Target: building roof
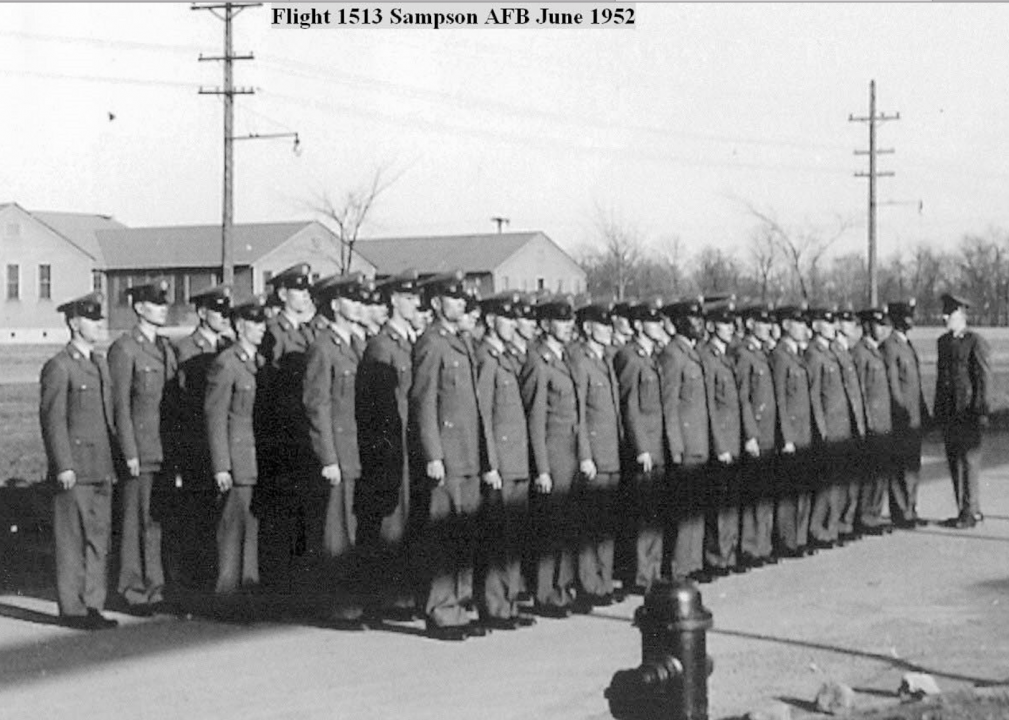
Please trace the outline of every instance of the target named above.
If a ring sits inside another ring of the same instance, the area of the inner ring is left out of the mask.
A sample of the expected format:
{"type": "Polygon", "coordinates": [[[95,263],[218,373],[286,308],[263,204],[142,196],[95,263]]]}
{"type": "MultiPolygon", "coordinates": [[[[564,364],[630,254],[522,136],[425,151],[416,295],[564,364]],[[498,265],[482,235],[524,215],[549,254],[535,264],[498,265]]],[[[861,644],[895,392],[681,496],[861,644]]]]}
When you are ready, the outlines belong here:
{"type": "Polygon", "coordinates": [[[467,273],[478,273],[491,272],[542,232],[515,232],[468,235],[370,239],[362,239],[355,244],[355,251],[376,266],[379,275],[397,274],[409,268],[415,268],[424,273],[441,272],[458,268],[467,273]]]}
{"type": "MultiPolygon", "coordinates": [[[[191,225],[179,226],[128,228],[100,231],[98,237],[105,262],[104,270],[213,267],[221,264],[221,225],[191,225]]],[[[235,265],[251,265],[308,226],[316,224],[322,230],[328,233],[328,229],[314,221],[241,224],[233,227],[234,254],[233,258],[235,265]]]]}
{"type": "MultiPolygon", "coordinates": [[[[21,208],[24,212],[43,224],[98,261],[102,262],[102,251],[96,235],[98,231],[109,229],[120,229],[126,226],[107,215],[85,213],[42,211],[32,211],[21,208]]],[[[12,206],[21,207],[15,202],[0,203],[0,209],[12,206]]]]}

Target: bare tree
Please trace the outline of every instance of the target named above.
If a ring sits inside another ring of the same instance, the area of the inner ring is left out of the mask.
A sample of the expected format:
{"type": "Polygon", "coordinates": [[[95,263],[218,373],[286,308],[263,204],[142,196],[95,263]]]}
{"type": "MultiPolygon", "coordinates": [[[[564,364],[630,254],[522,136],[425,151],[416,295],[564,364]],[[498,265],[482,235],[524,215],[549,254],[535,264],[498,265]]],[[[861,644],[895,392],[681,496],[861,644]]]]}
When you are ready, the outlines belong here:
{"type": "Polygon", "coordinates": [[[751,235],[749,255],[761,303],[767,302],[768,293],[780,254],[774,233],[767,227],[761,226],[754,229],[751,235]]]}
{"type": "Polygon", "coordinates": [[[741,273],[737,263],[733,257],[724,253],[719,247],[705,246],[697,256],[694,271],[694,283],[702,294],[733,292],[739,289],[741,273]]]}
{"type": "Polygon", "coordinates": [[[641,262],[643,255],[641,234],[637,229],[622,221],[611,211],[605,211],[597,204],[595,215],[595,232],[598,240],[601,240],[603,248],[601,253],[596,253],[589,279],[590,291],[598,294],[611,293],[619,300],[626,299],[628,289],[641,262]]]}
{"type": "Polygon", "coordinates": [[[336,261],[342,274],[351,273],[355,247],[362,229],[368,221],[376,203],[381,194],[399,179],[401,174],[389,177],[388,167],[382,166],[375,169],[369,181],[347,191],[341,197],[325,192],[318,193],[316,200],[310,207],[315,212],[323,216],[325,222],[332,226],[337,242],[322,244],[317,249],[336,261]]]}

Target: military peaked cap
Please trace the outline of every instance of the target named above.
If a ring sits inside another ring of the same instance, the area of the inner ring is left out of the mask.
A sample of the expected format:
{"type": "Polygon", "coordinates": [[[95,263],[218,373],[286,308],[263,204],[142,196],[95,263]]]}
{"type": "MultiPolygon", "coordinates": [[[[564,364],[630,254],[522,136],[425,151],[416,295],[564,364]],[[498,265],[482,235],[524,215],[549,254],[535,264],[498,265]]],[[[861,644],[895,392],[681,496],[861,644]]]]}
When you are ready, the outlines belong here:
{"type": "Polygon", "coordinates": [[[626,317],[631,321],[650,322],[660,322],[662,318],[663,303],[661,298],[656,297],[651,299],[634,303],[628,309],[626,317]]]}
{"type": "Polygon", "coordinates": [[[268,297],[263,294],[257,294],[232,306],[230,310],[230,317],[233,319],[242,319],[255,322],[265,322],[266,318],[266,309],[268,302],[268,297]]]}
{"type": "Polygon", "coordinates": [[[766,323],[774,323],[774,318],[773,313],[767,305],[763,304],[751,304],[738,310],[738,315],[744,319],[751,319],[757,322],[766,323]]]}
{"type": "Polygon", "coordinates": [[[574,320],[574,309],[570,297],[562,296],[544,298],[538,302],[535,308],[536,318],[539,320],[574,320]]]}
{"type": "Polygon", "coordinates": [[[385,299],[395,293],[406,294],[420,294],[420,278],[419,273],[415,268],[411,268],[399,274],[386,279],[377,285],[378,290],[385,299]]]}
{"type": "Polygon", "coordinates": [[[128,288],[124,291],[126,296],[131,298],[131,302],[148,302],[160,305],[168,304],[168,293],[169,285],[167,280],[162,279],[151,283],[128,288]]]}
{"type": "Polygon", "coordinates": [[[949,293],[944,293],[941,297],[942,309],[943,314],[949,314],[962,307],[968,310],[971,306],[971,303],[967,300],[961,297],[953,295],[949,293]]]}
{"type": "Polygon", "coordinates": [[[102,309],[104,301],[104,295],[100,292],[94,292],[68,301],[57,307],[57,312],[63,313],[68,320],[74,317],[84,317],[88,319],[97,321],[103,319],[103,314],[102,309]]]}
{"type": "Polygon", "coordinates": [[[836,315],[834,310],[827,308],[817,307],[807,309],[805,314],[808,321],[812,321],[819,320],[829,322],[834,322],[836,319],[836,315]]]}
{"type": "Polygon", "coordinates": [[[904,320],[914,316],[916,305],[916,300],[912,298],[905,302],[901,301],[888,303],[886,307],[886,311],[890,318],[894,320],[904,320]]]}
{"type": "Polygon", "coordinates": [[[355,300],[359,298],[359,286],[366,280],[361,272],[354,272],[346,275],[336,274],[322,278],[312,285],[311,290],[313,297],[320,302],[327,302],[338,297],[342,297],[355,300]]]}
{"type": "Polygon", "coordinates": [[[795,305],[779,306],[775,311],[775,315],[779,323],[787,320],[800,321],[805,322],[807,319],[806,311],[803,307],[795,305]]]}
{"type": "Polygon", "coordinates": [[[485,314],[491,314],[508,318],[516,319],[521,316],[523,309],[523,299],[520,293],[513,291],[506,291],[482,300],[480,303],[482,309],[485,314]]]}
{"type": "Polygon", "coordinates": [[[308,289],[311,285],[311,266],[307,263],[299,263],[281,271],[269,279],[269,283],[277,288],[308,289]]]}
{"type": "Polygon", "coordinates": [[[198,308],[206,308],[222,312],[226,312],[229,308],[232,294],[232,290],[230,285],[225,284],[212,287],[200,293],[189,296],[189,302],[194,304],[198,308]]]}
{"type": "Polygon", "coordinates": [[[465,313],[471,313],[480,308],[480,299],[478,291],[474,288],[470,288],[465,297],[466,302],[465,309],[465,313]]]}
{"type": "Polygon", "coordinates": [[[531,296],[527,293],[522,293],[520,303],[518,306],[518,312],[517,317],[521,319],[534,320],[536,319],[535,305],[531,296]]]}
{"type": "Polygon", "coordinates": [[[692,299],[682,300],[668,304],[662,308],[662,312],[668,317],[673,320],[680,319],[692,316],[699,317],[704,317],[703,301],[703,297],[692,299]]]}
{"type": "Polygon", "coordinates": [[[835,318],[839,321],[853,321],[857,318],[854,309],[849,305],[835,310],[835,318]]]}
{"type": "Polygon", "coordinates": [[[731,300],[726,300],[711,305],[705,312],[705,319],[713,322],[722,323],[729,323],[733,322],[736,316],[735,303],[731,300]]]}
{"type": "Polygon", "coordinates": [[[624,300],[614,304],[611,316],[629,318],[630,310],[633,304],[630,300],[624,300]]]}
{"type": "Polygon", "coordinates": [[[888,308],[868,308],[857,311],[856,315],[861,322],[873,322],[879,324],[884,324],[889,322],[890,318],[888,308]]]}
{"type": "Polygon", "coordinates": [[[468,292],[463,271],[456,270],[451,272],[435,275],[424,280],[419,284],[428,298],[444,296],[463,299],[467,297],[468,292]]]}
{"type": "Polygon", "coordinates": [[[594,322],[608,324],[612,322],[612,315],[614,311],[614,304],[611,302],[594,302],[583,305],[576,310],[576,317],[579,323],[590,322],[594,322]]]}

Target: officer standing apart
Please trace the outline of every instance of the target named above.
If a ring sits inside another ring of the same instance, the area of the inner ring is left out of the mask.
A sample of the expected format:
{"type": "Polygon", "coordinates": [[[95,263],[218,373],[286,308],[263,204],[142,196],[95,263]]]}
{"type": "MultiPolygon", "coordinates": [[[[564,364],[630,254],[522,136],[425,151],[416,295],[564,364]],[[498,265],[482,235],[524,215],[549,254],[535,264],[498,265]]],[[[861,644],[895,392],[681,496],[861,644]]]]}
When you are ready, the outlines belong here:
{"type": "Polygon", "coordinates": [[[217,548],[218,570],[215,590],[222,612],[240,611],[233,605],[236,592],[253,588],[259,583],[258,549],[258,521],[251,511],[252,496],[258,478],[257,445],[254,430],[254,409],[257,391],[257,375],[264,360],[256,353],[266,330],[266,297],[256,296],[231,308],[230,314],[237,338],[236,342],[216,356],[208,372],[204,405],[205,428],[216,489],[223,501],[217,526],[217,548]]]}
{"type": "Polygon", "coordinates": [[[115,479],[112,450],[114,418],[109,371],[105,358],[93,350],[101,329],[103,295],[93,293],[61,304],[56,311],[63,313],[71,335],[71,341],[46,363],[41,372],[40,423],[48,464],[48,480],[58,485],[53,501],[53,530],[55,545],[57,600],[62,623],[70,627],[93,630],[115,627],[119,623],[102,615],[107,589],[106,559],[110,542],[112,485],[115,479]]]}
{"type": "Polygon", "coordinates": [[[806,554],[811,501],[808,476],[813,468],[809,458],[813,430],[811,410],[809,376],[801,349],[809,331],[803,310],[795,305],[777,309],[783,333],[771,355],[778,419],[779,462],[777,475],[778,493],[776,516],[778,556],[797,558],[806,554]]]}
{"type": "Polygon", "coordinates": [[[634,518],[635,544],[633,576],[624,581],[624,590],[643,593],[662,575],[664,506],[667,492],[665,473],[666,453],[663,434],[662,395],[659,366],[656,360],[656,347],[663,334],[658,302],[633,305],[629,311],[634,334],[631,340],[619,348],[614,358],[614,369],[617,376],[620,402],[620,417],[623,423],[623,445],[621,453],[630,511],[634,518]]]}
{"type": "Polygon", "coordinates": [[[207,377],[210,367],[218,353],[231,343],[228,315],[230,308],[231,286],[221,285],[191,296],[188,300],[195,305],[198,324],[191,334],[178,340],[175,345],[178,369],[173,388],[179,444],[178,463],[183,482],[177,519],[175,524],[179,580],[186,587],[206,590],[216,574],[215,532],[217,511],[215,500],[218,493],[212,474],[204,411],[207,377]]]}
{"type": "Polygon", "coordinates": [[[990,352],[988,343],[980,336],[967,328],[967,310],[971,306],[968,301],[947,293],[942,296],[943,317],[948,331],[938,338],[937,379],[934,409],[935,420],[941,426],[958,509],[957,517],[950,520],[950,524],[958,528],[972,528],[983,519],[979,499],[979,479],[982,457],[982,434],[988,423],[990,380],[990,352]]]}
{"type": "Polygon", "coordinates": [[[423,561],[429,582],[425,608],[428,632],[434,638],[451,641],[464,640],[469,636],[486,634],[486,628],[470,623],[465,606],[473,597],[474,519],[480,504],[480,473],[485,470],[486,440],[484,421],[478,407],[475,363],[464,340],[458,334],[458,323],[465,310],[467,293],[462,271],[429,278],[422,286],[429,297],[435,320],[418,340],[413,352],[413,383],[409,395],[410,422],[414,427],[412,435],[418,438],[425,476],[431,485],[428,518],[421,537],[423,561]]]}
{"type": "Polygon", "coordinates": [[[577,395],[583,400],[584,417],[580,464],[582,471],[576,496],[579,509],[580,541],[578,560],[578,575],[580,590],[576,609],[585,612],[596,606],[606,606],[613,603],[614,540],[618,527],[615,521],[615,501],[620,479],[620,453],[622,433],[618,382],[608,352],[612,337],[611,305],[604,303],[594,303],[579,308],[576,315],[584,339],[571,345],[571,364],[574,371],[577,395]]]}
{"type": "Polygon", "coordinates": [[[773,381],[767,347],[772,327],[771,314],[767,306],[755,305],[740,312],[747,333],[735,353],[736,379],[738,384],[744,442],[740,482],[741,496],[740,565],[747,567],[758,567],[772,561],[773,544],[774,495],[773,491],[775,437],[777,417],[773,381]]]}
{"type": "Polygon", "coordinates": [[[479,585],[483,594],[477,599],[482,622],[488,627],[507,630],[530,625],[536,621],[519,613],[518,598],[522,586],[521,561],[528,525],[529,499],[529,453],[526,421],[519,384],[520,366],[515,355],[507,352],[516,330],[517,315],[521,312],[521,298],[517,293],[505,292],[482,301],[486,331],[476,351],[478,374],[478,397],[482,413],[489,423],[487,438],[487,470],[483,475],[483,493],[480,536],[484,575],[479,585]]]}
{"type": "Polygon", "coordinates": [[[899,527],[909,529],[925,523],[917,514],[917,494],[921,463],[922,436],[925,428],[930,425],[931,417],[922,389],[919,357],[907,334],[913,326],[915,299],[905,302],[888,303],[887,313],[893,329],[880,346],[886,363],[892,405],[893,431],[892,444],[893,464],[889,490],[891,520],[899,527]]]}
{"type": "Polygon", "coordinates": [[[574,554],[578,539],[578,528],[572,493],[576,474],[595,475],[590,459],[579,464],[579,458],[588,457],[579,446],[582,435],[582,399],[578,397],[569,355],[565,347],[572,339],[574,327],[574,311],[569,299],[563,298],[542,300],[537,306],[537,315],[542,331],[541,339],[531,347],[520,377],[521,391],[527,419],[535,494],[531,502],[534,538],[538,544],[535,597],[536,611],[543,616],[561,618],[569,616],[575,596],[575,567],[574,554]]]}
{"type": "MultiPolygon", "coordinates": [[[[323,591],[332,597],[323,611],[327,620],[350,629],[358,625],[363,614],[354,544],[356,521],[353,516],[354,489],[361,472],[355,404],[357,372],[359,357],[351,326],[361,313],[361,290],[364,279],[358,272],[347,276],[334,275],[318,282],[313,289],[320,313],[329,320],[329,327],[318,335],[307,352],[303,397],[308,419],[311,442],[320,469],[317,478],[304,478],[304,487],[306,541],[309,549],[317,556],[325,587],[323,591]]],[[[316,588],[320,577],[312,577],[310,583],[316,588]]]]}
{"type": "MultiPolygon", "coordinates": [[[[863,393],[866,421],[865,461],[862,467],[863,481],[859,497],[859,507],[855,530],[857,534],[882,534],[887,526],[882,514],[891,468],[891,448],[894,444],[890,387],[884,349],[890,335],[889,319],[882,308],[868,308],[857,313],[863,327],[862,336],[851,352],[863,393]]],[[[891,516],[894,511],[891,503],[891,516]]]]}
{"type": "Polygon", "coordinates": [[[122,521],[118,591],[135,614],[146,615],[165,610],[161,523],[151,515],[151,496],[156,482],[172,482],[174,473],[170,473],[171,449],[163,446],[163,441],[173,437],[169,427],[163,436],[163,421],[166,416],[165,387],[174,377],[177,367],[175,352],[167,340],[156,332],[166,324],[168,312],[167,281],[162,280],[155,283],[128,288],[126,292],[137,316],[137,324],[112,344],[108,355],[119,444],[125,461],[126,471],[120,490],[122,501],[122,521]]]}
{"type": "Polygon", "coordinates": [[[704,336],[704,325],[702,299],[682,301],[665,306],[662,311],[674,325],[676,333],[660,354],[658,359],[661,378],[661,393],[666,445],[672,465],[669,474],[671,504],[670,533],[675,535],[671,575],[675,577],[689,576],[699,580],[711,580],[704,570],[705,510],[708,493],[706,470],[711,448],[707,394],[703,367],[697,346],[704,336]]]}

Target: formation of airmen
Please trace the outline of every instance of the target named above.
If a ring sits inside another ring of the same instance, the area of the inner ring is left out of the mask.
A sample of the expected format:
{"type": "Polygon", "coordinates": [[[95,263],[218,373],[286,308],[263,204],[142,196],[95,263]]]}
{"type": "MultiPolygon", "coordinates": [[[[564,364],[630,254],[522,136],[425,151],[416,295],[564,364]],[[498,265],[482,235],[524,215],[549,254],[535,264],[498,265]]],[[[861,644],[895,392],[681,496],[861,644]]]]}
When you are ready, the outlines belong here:
{"type": "MultiPolygon", "coordinates": [[[[113,343],[106,359],[97,351],[104,299],[97,292],[61,305],[72,339],[42,370],[40,417],[51,477],[59,486],[54,503],[59,610],[67,625],[89,630],[116,626],[105,614],[116,483],[116,603],[135,615],[174,612],[200,597],[215,616],[231,619],[306,617],[349,631],[383,619],[424,618],[429,636],[449,642],[534,625],[536,615],[561,619],[642,592],[664,576],[704,581],[923,523],[915,506],[923,436],[934,417],[923,395],[919,357],[909,338],[915,301],[858,311],[740,303],[728,297],[608,303],[508,291],[480,299],[460,272],[424,277],[412,270],[377,283],[357,273],[311,281],[311,266],[299,263],[272,278],[273,293],[235,301],[226,285],[192,296],[200,324],[174,345],[158,333],[167,321],[168,285],[163,281],[128,289],[137,324],[113,343]]],[[[946,294],[934,418],[942,426],[959,512],[950,524],[966,529],[981,520],[978,491],[981,438],[988,414],[989,349],[983,338],[966,329],[966,300],[946,294]]]]}

